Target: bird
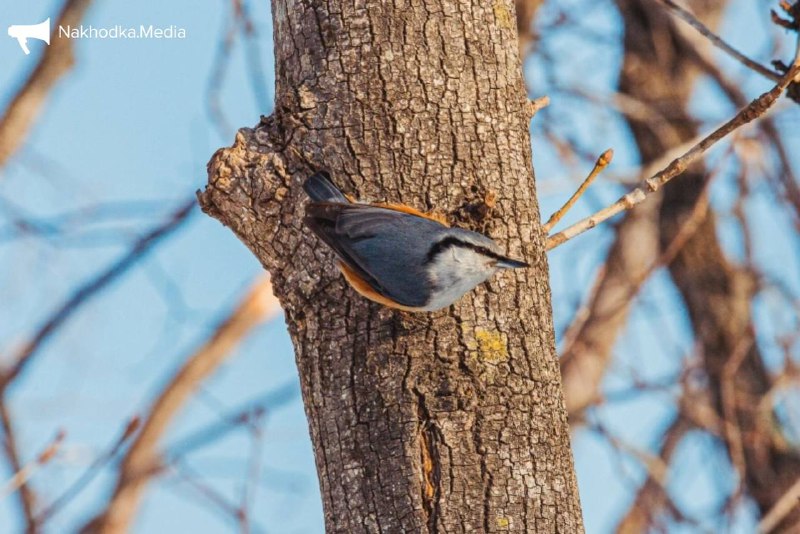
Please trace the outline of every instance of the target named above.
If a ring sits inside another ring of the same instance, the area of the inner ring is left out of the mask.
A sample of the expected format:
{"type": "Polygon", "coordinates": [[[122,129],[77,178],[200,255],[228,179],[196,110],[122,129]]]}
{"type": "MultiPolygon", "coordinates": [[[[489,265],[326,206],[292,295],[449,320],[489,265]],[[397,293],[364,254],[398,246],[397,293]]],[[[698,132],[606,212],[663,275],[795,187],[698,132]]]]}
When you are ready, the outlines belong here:
{"type": "Polygon", "coordinates": [[[492,239],[479,233],[446,225],[438,218],[403,204],[381,203],[363,203],[352,201],[332,181],[328,171],[319,171],[305,179],[303,187],[310,200],[305,207],[304,225],[337,254],[339,268],[347,283],[363,297],[388,307],[410,312],[432,312],[449,306],[500,270],[530,267],[528,263],[508,257],[492,239]]]}

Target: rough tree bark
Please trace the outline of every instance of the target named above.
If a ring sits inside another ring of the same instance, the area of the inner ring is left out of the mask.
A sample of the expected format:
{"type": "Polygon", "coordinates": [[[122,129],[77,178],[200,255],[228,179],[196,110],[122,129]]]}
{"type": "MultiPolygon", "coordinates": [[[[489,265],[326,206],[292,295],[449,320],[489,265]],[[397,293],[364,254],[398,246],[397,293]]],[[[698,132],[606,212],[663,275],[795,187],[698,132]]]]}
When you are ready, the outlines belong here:
{"type": "Polygon", "coordinates": [[[276,61],[276,112],[255,127],[240,130],[232,147],[219,150],[209,163],[209,186],[200,196],[204,210],[231,228],[269,270],[293,339],[320,480],[328,532],[441,532],[496,531],[579,532],[583,529],[554,342],[547,268],[531,166],[528,107],[521,76],[513,0],[345,2],[339,1],[273,0],[276,61]],[[366,199],[401,201],[420,208],[441,210],[460,225],[486,231],[515,255],[531,260],[533,268],[521,273],[502,273],[446,311],[411,317],[368,303],[347,287],[333,265],[333,256],[302,227],[302,179],[319,167],[328,169],[347,192],[366,199]]]}

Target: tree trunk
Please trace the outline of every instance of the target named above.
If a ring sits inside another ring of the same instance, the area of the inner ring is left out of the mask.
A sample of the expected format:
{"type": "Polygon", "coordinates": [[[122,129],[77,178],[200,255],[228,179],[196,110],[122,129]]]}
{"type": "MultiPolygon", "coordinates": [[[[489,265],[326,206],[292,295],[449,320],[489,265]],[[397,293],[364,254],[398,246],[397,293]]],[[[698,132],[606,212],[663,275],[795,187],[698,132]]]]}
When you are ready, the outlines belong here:
{"type": "Polygon", "coordinates": [[[276,61],[276,112],[252,129],[241,129],[233,146],[216,152],[209,165],[209,187],[200,196],[204,210],[231,228],[269,270],[293,339],[321,486],[328,532],[437,532],[496,531],[579,532],[583,529],[554,342],[547,268],[531,166],[527,103],[521,76],[513,1],[362,2],[273,0],[276,61]],[[333,255],[301,225],[305,199],[300,186],[307,174],[325,167],[346,192],[362,198],[397,201],[446,213],[452,222],[488,233],[513,255],[527,258],[534,266],[523,272],[504,272],[445,311],[411,316],[367,302],[348,288],[334,266],[333,255]]]}

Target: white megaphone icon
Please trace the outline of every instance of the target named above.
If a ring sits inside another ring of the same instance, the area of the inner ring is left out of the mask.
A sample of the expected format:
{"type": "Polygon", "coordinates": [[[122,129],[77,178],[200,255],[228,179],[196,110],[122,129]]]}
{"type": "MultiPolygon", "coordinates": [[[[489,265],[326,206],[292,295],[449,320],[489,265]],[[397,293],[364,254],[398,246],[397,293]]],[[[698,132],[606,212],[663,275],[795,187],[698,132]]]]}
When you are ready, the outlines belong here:
{"type": "Polygon", "coordinates": [[[20,46],[26,55],[31,54],[27,46],[27,38],[33,38],[38,39],[50,44],[50,17],[44,21],[38,24],[32,25],[13,25],[8,28],[8,35],[13,38],[17,39],[20,46]]]}

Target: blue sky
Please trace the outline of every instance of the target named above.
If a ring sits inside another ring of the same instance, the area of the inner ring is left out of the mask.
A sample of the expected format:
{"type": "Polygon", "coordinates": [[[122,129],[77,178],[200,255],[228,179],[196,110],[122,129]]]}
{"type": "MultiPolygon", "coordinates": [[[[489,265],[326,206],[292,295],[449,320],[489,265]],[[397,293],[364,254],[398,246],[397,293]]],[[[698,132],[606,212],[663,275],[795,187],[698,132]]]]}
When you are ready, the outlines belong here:
{"type": "MultiPolygon", "coordinates": [[[[0,307],[0,334],[3,350],[19,341],[66,296],[71,286],[92,276],[121,254],[132,240],[159,221],[206,182],[205,164],[215,149],[233,139],[220,137],[209,119],[205,100],[210,71],[228,15],[223,2],[207,3],[201,10],[191,1],[153,2],[96,2],[85,22],[100,27],[174,24],[186,28],[186,40],[78,40],[76,68],[59,84],[21,152],[0,173],[0,196],[32,216],[45,218],[117,201],[137,215],[101,222],[64,240],[32,238],[0,242],[0,288],[12,304],[0,307]]],[[[239,299],[261,268],[232,234],[196,210],[188,224],[143,263],[88,306],[52,340],[14,390],[12,406],[21,425],[20,438],[26,456],[31,457],[61,427],[68,432],[63,456],[41,475],[49,484],[39,489],[44,499],[56,497],[118,434],[125,419],[145,409],[154,393],[239,299]],[[164,297],[180,293],[182,304],[164,297]]],[[[207,384],[174,426],[167,443],[218,420],[221,415],[270,391],[282,392],[281,402],[268,414],[264,442],[264,465],[254,518],[258,525],[285,532],[313,532],[321,530],[322,514],[313,462],[290,343],[280,318],[258,329],[207,384]]],[[[232,524],[178,480],[167,480],[149,492],[136,526],[139,532],[163,531],[177,525],[198,532],[227,532],[232,524]]],[[[241,431],[187,457],[191,469],[209,473],[214,486],[237,499],[250,451],[250,439],[241,431]]],[[[246,74],[241,44],[233,51],[222,96],[224,111],[232,125],[251,125],[271,110],[259,108],[246,74]]],[[[31,56],[24,56],[13,38],[0,40],[0,105],[5,107],[45,45],[30,39],[31,56]]],[[[50,525],[51,532],[71,530],[99,507],[112,479],[103,475],[50,525]]],[[[59,1],[4,2],[0,8],[1,25],[35,23],[57,14],[59,1]]],[[[263,34],[258,40],[265,60],[264,70],[272,84],[270,18],[267,4],[261,2],[252,13],[263,34]]],[[[20,524],[11,500],[0,501],[0,525],[20,524]]]]}
{"type": "MultiPolygon", "coordinates": [[[[21,151],[0,172],[0,230],[12,210],[47,219],[100,204],[115,203],[115,216],[61,238],[0,239],[0,294],[8,300],[0,309],[0,356],[20,341],[80,281],[86,280],[124,252],[128,244],[206,183],[205,164],[215,149],[232,142],[232,131],[221,132],[208,110],[208,93],[213,65],[230,17],[227,2],[122,2],[96,2],[84,23],[99,27],[173,24],[186,29],[186,40],[78,40],[76,68],[57,86],[21,151]]],[[[25,457],[33,457],[59,427],[68,431],[64,452],[34,483],[44,500],[54,498],[117,436],[125,419],[142,412],[165,381],[242,295],[262,268],[231,232],[197,211],[188,223],[138,267],[80,312],[47,346],[13,391],[12,404],[25,457]]],[[[322,532],[322,514],[314,465],[290,342],[281,318],[256,330],[181,414],[167,441],[174,442],[251,400],[273,391],[277,396],[265,428],[262,475],[253,516],[258,526],[272,532],[322,532]]],[[[638,162],[627,131],[617,116],[564,98],[534,120],[534,160],[542,194],[542,212],[549,215],[571,192],[573,180],[587,169],[566,165],[544,141],[535,121],[549,120],[598,154],[612,145],[617,152],[614,173],[634,168],[638,162]]],[[[663,272],[648,284],[638,309],[617,349],[621,361],[608,380],[609,388],[624,383],[626,366],[636,367],[645,356],[648,365],[636,369],[653,378],[674,372],[692,346],[687,324],[663,272]],[[655,308],[670,339],[664,347],[656,341],[651,316],[655,308]]],[[[608,532],[624,509],[643,471],[590,431],[580,429],[573,439],[588,532],[608,532]]],[[[220,93],[220,103],[228,124],[238,127],[256,124],[261,114],[268,114],[273,80],[271,24],[268,1],[251,3],[266,86],[252,80],[242,39],[234,46],[220,93]]],[[[232,523],[175,477],[167,477],[151,488],[136,524],[136,532],[230,532],[232,523]]],[[[551,254],[556,324],[565,326],[576,306],[573,280],[591,282],[611,238],[609,230],[595,230],[593,238],[573,241],[551,254]]],[[[585,83],[599,91],[613,86],[620,53],[611,40],[599,47],[576,46],[574,37],[554,33],[545,44],[552,52],[577,51],[559,70],[562,85],[585,83]],[[587,66],[604,64],[587,77],[587,66]]],[[[600,409],[596,415],[614,432],[641,447],[650,447],[673,413],[669,399],[652,395],[600,409]]],[[[189,455],[187,463],[233,500],[239,495],[252,443],[242,431],[189,455]]],[[[687,441],[680,453],[685,460],[669,484],[694,507],[710,507],[728,482],[712,464],[716,453],[708,443],[687,441]]],[[[0,39],[0,104],[4,109],[44,47],[30,40],[31,56],[24,56],[13,38],[0,39]]],[[[72,530],[100,507],[112,481],[106,472],[49,525],[52,532],[72,530]]],[[[767,36],[748,30],[752,2],[736,0],[723,32],[744,49],[763,52],[767,36]]],[[[4,2],[0,6],[0,26],[36,23],[56,15],[60,1],[4,2]]],[[[767,265],[795,284],[799,253],[785,255],[768,243],[758,250],[767,265]]],[[[697,101],[711,127],[733,110],[715,105],[714,89],[699,87],[697,101]]],[[[622,191],[612,184],[598,187],[569,217],[578,218],[622,191]]],[[[619,33],[619,21],[607,3],[594,8],[593,24],[613,37],[619,33]]],[[[757,224],[768,232],[771,224],[769,196],[761,196],[750,207],[757,224]]],[[[20,525],[14,502],[0,500],[0,525],[20,525]]],[[[525,63],[536,96],[552,89],[536,82],[542,65],[534,59],[525,63]]],[[[726,202],[726,181],[721,179],[713,197],[720,206],[726,202]]],[[[753,96],[768,86],[749,77],[744,86],[753,96]]],[[[744,531],[752,527],[753,515],[743,514],[736,526],[744,531]]],[[[800,148],[797,134],[788,136],[790,146],[800,148]]],[[[732,233],[725,241],[735,251],[737,238],[732,233]]],[[[723,62],[734,73],[741,74],[741,66],[723,62]]]]}

